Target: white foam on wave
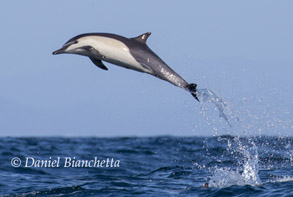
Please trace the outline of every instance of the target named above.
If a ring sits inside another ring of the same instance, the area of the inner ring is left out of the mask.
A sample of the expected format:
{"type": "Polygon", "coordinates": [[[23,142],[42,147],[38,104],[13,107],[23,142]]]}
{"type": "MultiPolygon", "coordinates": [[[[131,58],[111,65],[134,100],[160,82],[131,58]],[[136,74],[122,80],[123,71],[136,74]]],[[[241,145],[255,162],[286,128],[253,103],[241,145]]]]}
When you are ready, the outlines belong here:
{"type": "Polygon", "coordinates": [[[293,181],[293,177],[287,176],[283,176],[285,177],[279,177],[273,180],[268,181],[268,183],[284,182],[292,182],[293,181]]]}

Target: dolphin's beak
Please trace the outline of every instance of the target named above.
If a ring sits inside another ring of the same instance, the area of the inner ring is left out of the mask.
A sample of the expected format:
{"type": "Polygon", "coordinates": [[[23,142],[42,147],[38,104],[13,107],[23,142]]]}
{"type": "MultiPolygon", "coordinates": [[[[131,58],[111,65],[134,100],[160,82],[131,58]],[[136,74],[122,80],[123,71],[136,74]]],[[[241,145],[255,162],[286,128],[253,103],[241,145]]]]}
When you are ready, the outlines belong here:
{"type": "Polygon", "coordinates": [[[62,49],[59,49],[53,52],[52,54],[54,55],[61,54],[65,52],[65,48],[60,48],[62,49]]]}

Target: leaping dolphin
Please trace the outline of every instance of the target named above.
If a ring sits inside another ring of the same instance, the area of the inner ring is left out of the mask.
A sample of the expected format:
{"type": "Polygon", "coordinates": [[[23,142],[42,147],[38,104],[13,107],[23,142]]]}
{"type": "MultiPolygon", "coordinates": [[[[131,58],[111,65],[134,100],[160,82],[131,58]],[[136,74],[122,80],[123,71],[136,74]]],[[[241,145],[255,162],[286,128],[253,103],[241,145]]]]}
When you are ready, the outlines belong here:
{"type": "Polygon", "coordinates": [[[188,83],[179,75],[174,71],[158,56],[147,46],[146,42],[151,33],[148,32],[137,37],[132,38],[128,38],[118,35],[107,33],[88,33],[79,35],[72,38],[64,44],[62,48],[53,52],[53,55],[65,53],[82,55],[89,57],[94,64],[101,69],[108,70],[108,68],[104,65],[102,61],[108,62],[122,67],[150,74],[156,77],[169,82],[190,92],[194,98],[198,100],[196,88],[197,85],[193,83],[188,83]]]}

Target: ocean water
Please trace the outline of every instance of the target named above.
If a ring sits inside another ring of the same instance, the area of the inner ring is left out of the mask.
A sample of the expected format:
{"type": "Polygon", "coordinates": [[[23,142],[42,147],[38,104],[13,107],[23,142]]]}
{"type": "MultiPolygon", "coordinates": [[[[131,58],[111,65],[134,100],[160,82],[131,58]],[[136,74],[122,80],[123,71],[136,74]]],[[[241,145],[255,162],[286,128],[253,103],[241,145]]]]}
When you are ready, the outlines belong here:
{"type": "Polygon", "coordinates": [[[227,135],[214,137],[174,137],[170,136],[150,137],[79,138],[55,137],[0,138],[0,191],[0,195],[47,196],[61,196],[65,195],[82,196],[98,195],[103,196],[128,196],[132,195],[151,196],[161,195],[166,196],[249,196],[293,196],[293,137],[241,137],[227,135]],[[59,166],[52,167],[53,160],[59,159],[59,166]],[[89,162],[87,166],[82,166],[81,160],[89,162]],[[95,158],[101,162],[94,166],[95,158]],[[21,159],[21,164],[15,158],[21,159]],[[48,160],[52,161],[49,167],[48,160]],[[43,159],[43,166],[40,165],[43,159]]]}
{"type": "Polygon", "coordinates": [[[248,130],[256,133],[261,129],[244,120],[231,106],[212,91],[207,89],[199,89],[198,94],[201,106],[201,112],[214,133],[214,137],[180,137],[168,136],[146,137],[121,137],[103,138],[89,137],[85,138],[71,137],[0,137],[0,196],[156,196],[160,195],[165,196],[293,196],[293,137],[263,136],[250,136],[248,130]]]}

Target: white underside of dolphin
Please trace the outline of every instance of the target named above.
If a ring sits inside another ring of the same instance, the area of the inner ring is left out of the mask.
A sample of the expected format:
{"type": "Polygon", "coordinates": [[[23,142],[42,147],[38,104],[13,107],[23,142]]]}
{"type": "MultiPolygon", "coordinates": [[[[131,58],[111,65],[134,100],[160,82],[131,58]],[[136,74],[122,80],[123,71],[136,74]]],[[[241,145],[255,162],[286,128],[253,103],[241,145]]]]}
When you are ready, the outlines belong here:
{"type": "Polygon", "coordinates": [[[126,38],[118,35],[105,33],[90,33],[86,34],[82,34],[75,37],[66,42],[61,49],[55,51],[53,54],[60,54],[65,53],[82,55],[90,58],[94,64],[104,70],[108,70],[106,66],[101,62],[104,61],[126,68],[150,74],[187,90],[198,100],[196,93],[196,84],[189,84],[179,75],[174,71],[162,60],[146,45],[146,41],[150,34],[151,33],[146,33],[134,38],[126,38]]]}
{"type": "MultiPolygon", "coordinates": [[[[70,45],[67,50],[71,51],[72,50],[74,51],[75,48],[83,47],[83,43],[91,43],[91,46],[96,50],[103,56],[102,60],[110,63],[129,68],[134,68],[142,72],[148,72],[148,70],[147,70],[138,63],[131,54],[130,55],[129,48],[122,42],[118,41],[118,40],[106,37],[98,36],[88,36],[78,39],[81,41],[74,45],[70,45]]],[[[89,54],[85,53],[84,55],[86,56],[90,56],[93,54],[89,54]]]]}

